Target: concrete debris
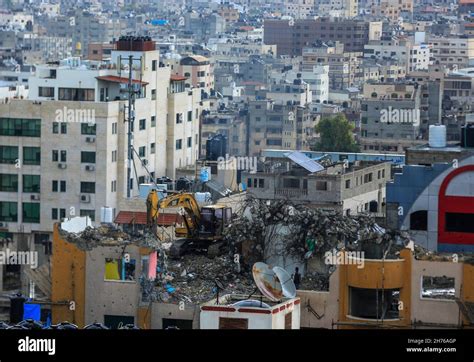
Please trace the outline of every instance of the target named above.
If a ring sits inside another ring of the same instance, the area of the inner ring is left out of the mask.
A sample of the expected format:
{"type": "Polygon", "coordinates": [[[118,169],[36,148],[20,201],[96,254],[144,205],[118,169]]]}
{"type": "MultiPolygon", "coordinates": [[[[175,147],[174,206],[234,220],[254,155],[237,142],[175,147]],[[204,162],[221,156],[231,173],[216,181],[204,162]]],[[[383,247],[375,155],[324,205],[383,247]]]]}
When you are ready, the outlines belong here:
{"type": "Polygon", "coordinates": [[[273,242],[276,235],[284,230],[285,240],[285,247],[278,252],[283,255],[292,255],[301,260],[322,256],[327,251],[346,249],[352,251],[364,251],[367,258],[382,258],[393,259],[398,257],[399,251],[409,243],[409,238],[401,232],[381,228],[370,215],[345,216],[335,212],[310,208],[303,205],[294,205],[285,200],[265,201],[249,198],[243,215],[235,219],[226,232],[226,239],[236,253],[243,248],[248,248],[247,253],[260,261],[268,258],[268,250],[273,242]]]}
{"type": "Polygon", "coordinates": [[[255,291],[255,286],[250,273],[237,273],[235,267],[233,260],[227,256],[216,257],[211,259],[203,255],[185,255],[179,261],[169,259],[165,270],[160,270],[155,281],[153,288],[149,286],[149,281],[142,283],[143,292],[147,294],[148,300],[176,303],[183,302],[197,304],[215,298],[217,291],[216,279],[224,289],[219,291],[220,294],[250,294],[255,291]]]}
{"type": "Polygon", "coordinates": [[[119,229],[112,225],[107,224],[95,228],[87,227],[82,232],[69,232],[63,229],[59,228],[58,229],[60,236],[66,241],[76,245],[80,250],[89,251],[99,246],[125,245],[132,242],[141,247],[149,248],[155,250],[161,250],[162,246],[159,240],[150,233],[146,232],[138,235],[131,235],[119,229]]]}

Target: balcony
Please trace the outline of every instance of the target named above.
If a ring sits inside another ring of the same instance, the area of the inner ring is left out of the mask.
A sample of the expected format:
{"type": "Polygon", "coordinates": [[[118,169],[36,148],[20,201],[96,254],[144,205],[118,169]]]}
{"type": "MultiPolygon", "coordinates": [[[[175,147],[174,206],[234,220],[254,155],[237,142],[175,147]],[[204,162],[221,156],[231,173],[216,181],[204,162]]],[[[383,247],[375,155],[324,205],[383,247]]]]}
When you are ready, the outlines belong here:
{"type": "Polygon", "coordinates": [[[308,190],[300,189],[294,189],[278,188],[280,189],[275,189],[275,195],[285,197],[292,198],[307,197],[308,195],[308,190]]]}

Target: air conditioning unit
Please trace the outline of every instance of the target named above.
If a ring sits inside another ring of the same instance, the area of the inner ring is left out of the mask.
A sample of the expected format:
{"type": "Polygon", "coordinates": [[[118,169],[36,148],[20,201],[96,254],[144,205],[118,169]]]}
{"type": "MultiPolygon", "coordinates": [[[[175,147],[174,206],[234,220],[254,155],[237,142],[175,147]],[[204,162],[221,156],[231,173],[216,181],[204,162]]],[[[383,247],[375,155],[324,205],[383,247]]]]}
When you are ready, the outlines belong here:
{"type": "Polygon", "coordinates": [[[40,199],[40,195],[36,194],[37,195],[31,195],[30,198],[32,201],[39,201],[40,199]]]}
{"type": "Polygon", "coordinates": [[[67,168],[67,164],[63,163],[58,163],[58,168],[61,169],[65,169],[67,168]]]}
{"type": "Polygon", "coordinates": [[[95,166],[93,165],[86,165],[85,167],[86,171],[95,171],[95,166]]]}
{"type": "Polygon", "coordinates": [[[0,228],[7,228],[8,226],[8,224],[4,222],[0,222],[0,228]]]}
{"type": "Polygon", "coordinates": [[[95,137],[86,137],[86,142],[89,143],[94,143],[96,139],[95,137]]]}
{"type": "Polygon", "coordinates": [[[85,194],[81,194],[83,195],[80,195],[80,201],[83,203],[90,203],[91,200],[90,195],[85,194]]]}

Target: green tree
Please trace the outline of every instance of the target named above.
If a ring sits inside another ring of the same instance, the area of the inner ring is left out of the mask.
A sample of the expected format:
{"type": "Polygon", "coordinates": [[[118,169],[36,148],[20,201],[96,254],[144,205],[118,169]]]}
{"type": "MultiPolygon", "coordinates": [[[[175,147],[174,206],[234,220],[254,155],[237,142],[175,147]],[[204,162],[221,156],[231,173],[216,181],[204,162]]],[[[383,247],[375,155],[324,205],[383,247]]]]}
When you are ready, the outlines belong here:
{"type": "Polygon", "coordinates": [[[343,114],[339,114],[333,117],[326,117],[322,118],[315,128],[316,132],[320,134],[320,141],[315,145],[313,150],[317,151],[332,152],[359,152],[360,150],[354,139],[353,132],[354,127],[346,118],[343,114]]]}

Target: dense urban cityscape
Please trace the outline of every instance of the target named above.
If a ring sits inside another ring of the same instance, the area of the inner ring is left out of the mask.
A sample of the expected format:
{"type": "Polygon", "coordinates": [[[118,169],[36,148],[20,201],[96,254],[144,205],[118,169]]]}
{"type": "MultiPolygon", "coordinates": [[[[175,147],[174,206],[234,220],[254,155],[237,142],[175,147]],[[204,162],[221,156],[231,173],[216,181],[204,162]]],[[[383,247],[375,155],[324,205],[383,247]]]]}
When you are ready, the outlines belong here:
{"type": "MultiPolygon", "coordinates": [[[[474,0],[0,0],[0,330],[20,330],[111,329],[169,330],[198,329],[428,330],[473,330],[474,321],[474,0]]],[[[458,352],[451,339],[428,346],[448,360],[458,352]]],[[[29,340],[21,340],[17,351],[54,351],[29,340]]],[[[403,347],[419,347],[419,342],[408,340],[403,347]]]]}

